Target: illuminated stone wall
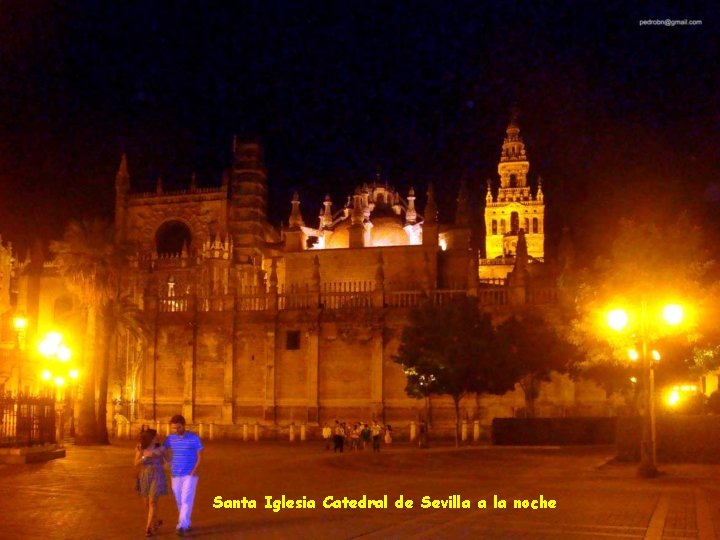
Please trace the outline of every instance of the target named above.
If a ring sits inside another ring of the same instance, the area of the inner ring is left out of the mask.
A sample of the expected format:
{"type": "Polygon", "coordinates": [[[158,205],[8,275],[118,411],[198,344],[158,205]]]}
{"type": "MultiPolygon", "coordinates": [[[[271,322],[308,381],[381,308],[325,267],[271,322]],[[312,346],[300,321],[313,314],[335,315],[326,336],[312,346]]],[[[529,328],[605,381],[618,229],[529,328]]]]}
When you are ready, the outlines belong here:
{"type": "MultiPolygon", "coordinates": [[[[527,179],[529,165],[516,122],[509,124],[498,169],[501,183],[496,197],[489,191],[485,212],[487,259],[478,261],[478,252],[469,249],[472,218],[466,187],[460,187],[455,221],[438,228],[433,192],[429,189],[425,216],[416,208],[413,188],[404,196],[379,179],[358,189],[346,204],[334,206],[326,197],[318,221],[308,226],[301,215],[299,197],[294,197],[288,225],[278,230],[266,222],[267,176],[257,144],[234,144],[235,161],[217,188],[198,188],[194,182],[184,191],[165,192],[160,183],[153,193],[132,193],[126,159],[122,163],[116,179],[116,224],[120,238],[136,251],[126,277],[127,292],[144,308],[151,334],[145,351],[137,355],[138,344],[119,340],[116,366],[139,358],[137,385],[125,370],[115,368],[111,376],[110,399],[137,395],[139,420],[164,419],[181,412],[191,423],[214,422],[231,431],[246,423],[285,427],[291,422],[370,421],[374,418],[399,426],[418,419],[425,403],[406,397],[403,369],[393,361],[410,310],[427,298],[438,303],[469,295],[500,319],[528,304],[542,308],[553,301],[552,291],[537,291],[535,279],[545,268],[540,262],[531,260],[527,282],[504,283],[514,264],[518,229],[524,228],[530,259],[544,257],[544,205],[541,186],[532,194],[527,179]],[[189,233],[190,243],[178,244],[178,252],[159,252],[160,233],[173,223],[182,224],[179,233],[189,233]],[[498,284],[477,284],[478,276],[498,279],[498,284]]],[[[580,406],[587,395],[593,404],[597,397],[590,388],[578,394],[569,379],[558,379],[543,387],[539,406],[555,415],[580,406]]],[[[512,416],[524,403],[517,390],[501,397],[466,398],[462,405],[464,413],[489,423],[493,415],[512,416]]],[[[42,281],[39,317],[44,326],[54,302],[66,292],[49,270],[42,281]]],[[[450,399],[434,397],[434,418],[441,423],[453,422],[453,408],[450,399]]]]}

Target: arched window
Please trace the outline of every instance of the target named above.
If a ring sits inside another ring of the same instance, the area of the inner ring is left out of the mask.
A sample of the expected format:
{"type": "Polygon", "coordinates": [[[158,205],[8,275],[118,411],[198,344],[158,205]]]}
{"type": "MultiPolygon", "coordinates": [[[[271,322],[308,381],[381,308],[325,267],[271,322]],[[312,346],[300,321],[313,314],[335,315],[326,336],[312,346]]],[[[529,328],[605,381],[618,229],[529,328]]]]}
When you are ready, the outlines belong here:
{"type": "Polygon", "coordinates": [[[511,213],[510,224],[511,233],[512,235],[516,235],[518,234],[519,226],[519,216],[517,212],[513,212],[511,213]]]}
{"type": "Polygon", "coordinates": [[[497,235],[498,224],[496,219],[492,220],[492,233],[493,235],[497,235]]]}
{"type": "Polygon", "coordinates": [[[190,245],[192,238],[190,230],[187,225],[182,222],[174,220],[163,223],[158,229],[156,233],[156,250],[159,255],[166,254],[177,254],[181,253],[184,245],[190,245]]]}
{"type": "Polygon", "coordinates": [[[500,222],[500,234],[504,235],[506,232],[506,223],[504,219],[501,219],[500,222]]]}
{"type": "Polygon", "coordinates": [[[524,221],[524,230],[527,234],[530,230],[530,223],[529,218],[525,218],[524,221]]]}
{"type": "Polygon", "coordinates": [[[517,186],[517,177],[515,174],[511,174],[509,180],[509,187],[512,188],[516,188],[517,186]]]}
{"type": "Polygon", "coordinates": [[[539,229],[538,224],[539,226],[538,218],[533,218],[533,233],[538,233],[539,231],[539,229]]]}

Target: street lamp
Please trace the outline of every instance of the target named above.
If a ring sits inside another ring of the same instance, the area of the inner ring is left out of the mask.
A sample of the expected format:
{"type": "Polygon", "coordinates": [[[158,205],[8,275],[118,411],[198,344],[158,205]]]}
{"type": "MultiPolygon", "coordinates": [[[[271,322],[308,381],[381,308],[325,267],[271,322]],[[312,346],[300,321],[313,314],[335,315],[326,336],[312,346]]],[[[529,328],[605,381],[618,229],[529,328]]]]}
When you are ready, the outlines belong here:
{"type": "Polygon", "coordinates": [[[419,443],[421,448],[429,448],[428,439],[428,431],[430,424],[430,417],[429,398],[431,389],[431,385],[435,382],[436,378],[433,374],[422,374],[417,377],[425,399],[425,414],[420,426],[420,438],[419,443]]]}
{"type": "MultiPolygon", "coordinates": [[[[656,350],[648,351],[648,345],[651,321],[648,315],[648,308],[644,298],[640,303],[640,307],[637,319],[633,325],[640,342],[641,349],[639,353],[634,350],[629,351],[629,358],[634,361],[638,359],[642,362],[641,367],[647,382],[647,390],[645,394],[645,410],[642,434],[641,449],[641,461],[638,471],[642,477],[654,477],[658,474],[656,454],[656,432],[654,386],[654,364],[660,360],[660,354],[656,350]]],[[[607,325],[617,332],[621,332],[631,325],[631,319],[627,311],[621,308],[617,308],[607,312],[607,325]]],[[[662,310],[662,318],[667,325],[676,326],[682,322],[684,315],[682,306],[675,304],[667,304],[662,310]]]]}
{"type": "MultiPolygon", "coordinates": [[[[38,352],[44,357],[46,361],[41,374],[41,379],[49,386],[54,385],[55,398],[60,404],[59,440],[61,445],[64,433],[64,420],[67,389],[65,385],[69,382],[73,384],[70,391],[74,388],[74,384],[79,377],[79,370],[71,364],[72,351],[64,342],[61,334],[53,331],[46,334],[43,340],[38,343],[38,352]],[[61,401],[58,397],[63,396],[61,401]]],[[[74,437],[74,412],[71,408],[71,417],[70,434],[74,437]]]]}
{"type": "Polygon", "coordinates": [[[27,318],[19,314],[13,317],[13,325],[16,336],[15,349],[16,347],[16,360],[18,368],[17,392],[18,396],[22,391],[22,375],[23,363],[22,352],[24,343],[25,333],[27,328],[28,322],[27,318]]]}

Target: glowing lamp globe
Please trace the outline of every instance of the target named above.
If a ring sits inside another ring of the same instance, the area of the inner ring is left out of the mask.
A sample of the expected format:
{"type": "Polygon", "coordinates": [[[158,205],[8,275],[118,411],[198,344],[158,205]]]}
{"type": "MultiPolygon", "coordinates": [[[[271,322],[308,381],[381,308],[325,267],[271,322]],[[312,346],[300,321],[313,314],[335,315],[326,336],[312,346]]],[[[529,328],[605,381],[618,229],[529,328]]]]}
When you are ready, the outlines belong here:
{"type": "Polygon", "coordinates": [[[70,350],[65,344],[60,344],[57,349],[56,353],[59,360],[63,362],[69,361],[72,355],[70,350]]]}
{"type": "Polygon", "coordinates": [[[17,316],[13,318],[13,324],[14,328],[18,331],[24,330],[27,326],[27,319],[21,316],[17,316]]]}
{"type": "Polygon", "coordinates": [[[673,325],[677,325],[681,323],[683,319],[683,309],[681,305],[675,304],[671,304],[666,306],[663,310],[663,317],[668,324],[673,325]]]}
{"type": "Polygon", "coordinates": [[[621,331],[627,326],[628,322],[628,316],[625,310],[621,309],[614,309],[609,312],[607,318],[607,322],[610,327],[611,328],[616,331],[621,331]]]}

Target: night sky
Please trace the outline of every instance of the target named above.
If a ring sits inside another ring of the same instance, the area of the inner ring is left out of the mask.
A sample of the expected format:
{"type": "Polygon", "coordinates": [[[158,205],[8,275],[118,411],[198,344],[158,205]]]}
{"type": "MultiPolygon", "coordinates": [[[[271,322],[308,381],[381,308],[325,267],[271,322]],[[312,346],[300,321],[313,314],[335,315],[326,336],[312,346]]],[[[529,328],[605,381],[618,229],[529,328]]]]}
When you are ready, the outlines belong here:
{"type": "Polygon", "coordinates": [[[58,237],[68,218],[112,213],[114,176],[123,150],[127,153],[134,190],[152,190],[161,174],[167,189],[187,185],[194,170],[200,185],[219,185],[222,170],[230,164],[232,135],[257,138],[264,144],[270,184],[272,221],[288,220],[292,190],[299,190],[306,222],[314,224],[325,192],[340,206],[355,185],[373,180],[379,167],[384,180],[406,192],[411,185],[422,193],[431,180],[439,196],[440,221],[451,220],[459,181],[464,177],[482,201],[486,178],[497,179],[496,167],[511,105],[518,105],[534,183],[541,174],[548,205],[550,238],[569,225],[580,253],[591,257],[609,243],[619,216],[667,222],[685,208],[714,231],[720,231],[720,97],[718,9],[709,3],[679,6],[674,2],[412,2],[229,2],[77,2],[3,1],[0,5],[0,233],[23,250],[36,238],[58,237]],[[639,26],[640,19],[702,19],[702,26],[639,26]]]}

